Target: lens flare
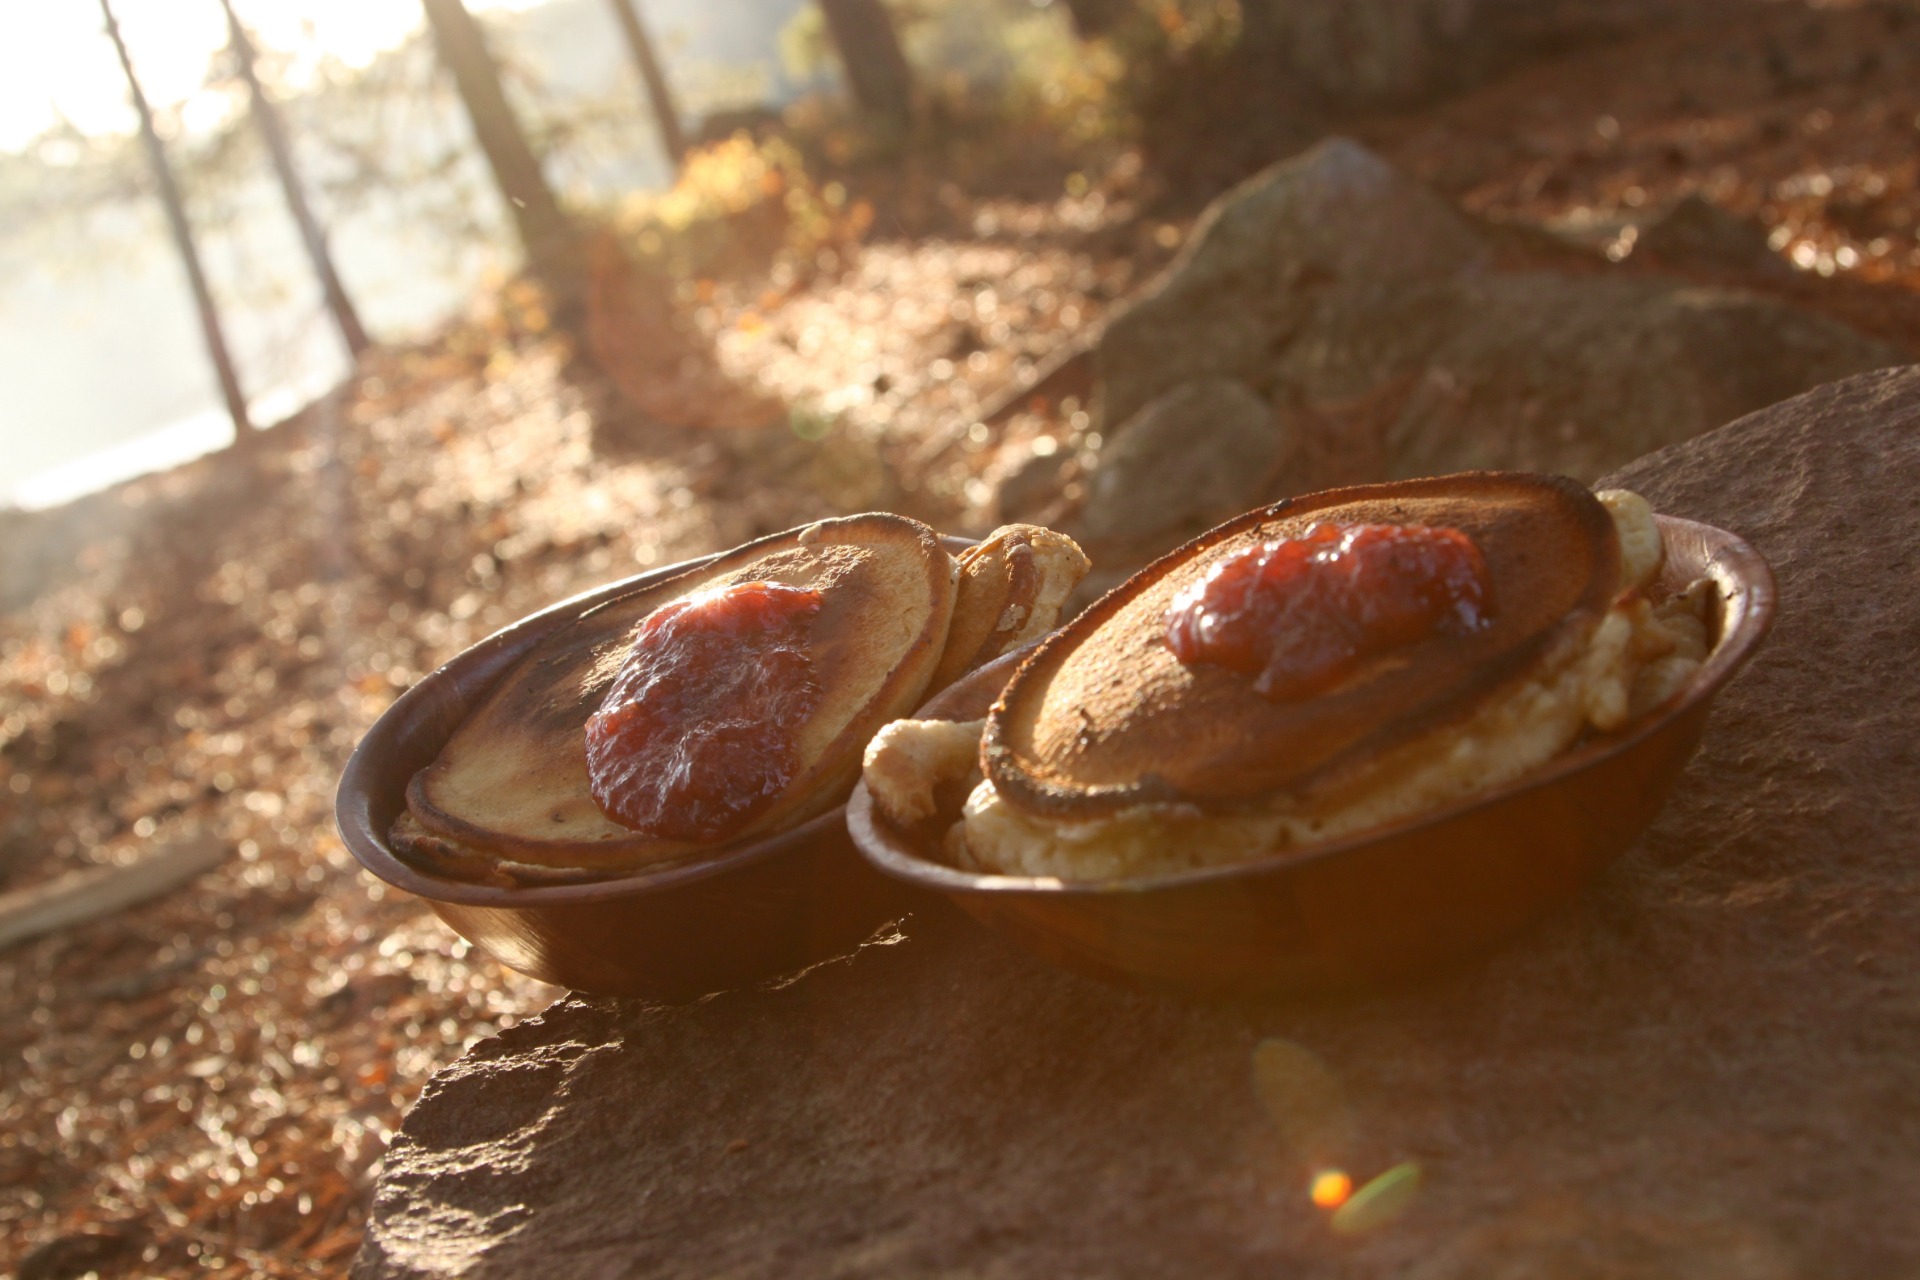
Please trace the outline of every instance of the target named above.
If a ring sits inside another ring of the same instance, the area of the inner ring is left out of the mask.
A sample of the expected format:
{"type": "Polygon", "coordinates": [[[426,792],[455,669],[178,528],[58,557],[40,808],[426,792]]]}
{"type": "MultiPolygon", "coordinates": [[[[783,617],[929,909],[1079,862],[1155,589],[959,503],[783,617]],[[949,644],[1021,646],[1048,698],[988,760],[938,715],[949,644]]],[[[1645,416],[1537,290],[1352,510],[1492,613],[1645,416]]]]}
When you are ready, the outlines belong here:
{"type": "Polygon", "coordinates": [[[1352,1180],[1348,1174],[1339,1170],[1326,1170],[1315,1175],[1310,1185],[1310,1197],[1314,1205],[1323,1209],[1334,1209],[1346,1202],[1352,1191],[1352,1180]]]}
{"type": "Polygon", "coordinates": [[[1338,1076],[1316,1053],[1302,1045],[1280,1037],[1271,1037],[1258,1044],[1252,1059],[1252,1084],[1257,1097],[1283,1144],[1307,1169],[1339,1167],[1349,1162],[1353,1123],[1351,1110],[1338,1076]]]}
{"type": "Polygon", "coordinates": [[[1383,1227],[1406,1211],[1418,1191],[1423,1175],[1418,1163],[1408,1161],[1392,1167],[1371,1180],[1350,1196],[1332,1215],[1330,1226],[1337,1234],[1358,1235],[1383,1227]]]}

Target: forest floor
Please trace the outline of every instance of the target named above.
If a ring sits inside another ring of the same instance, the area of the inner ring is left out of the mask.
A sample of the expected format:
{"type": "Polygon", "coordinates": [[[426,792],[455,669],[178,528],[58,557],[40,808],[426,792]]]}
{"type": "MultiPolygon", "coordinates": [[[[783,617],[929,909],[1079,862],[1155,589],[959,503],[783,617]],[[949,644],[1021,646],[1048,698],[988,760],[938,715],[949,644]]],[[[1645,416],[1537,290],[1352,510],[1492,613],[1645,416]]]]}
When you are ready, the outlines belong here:
{"type": "MultiPolygon", "coordinates": [[[[167,842],[214,837],[232,856],[188,887],[134,909],[12,946],[0,961],[0,1271],[28,1274],[331,1275],[351,1259],[385,1143],[432,1072],[557,993],[469,949],[416,902],[362,875],[333,830],[331,794],[352,745],[400,691],[469,644],[527,612],[586,587],[830,514],[885,506],[967,534],[993,524],[996,488],[1020,457],[1097,450],[1080,402],[1057,395],[979,425],[981,408],[1086,332],[1173,256],[1200,201],[1124,158],[1090,180],[1062,169],[1011,185],[938,178],[937,156],[916,176],[873,186],[874,226],[834,272],[717,281],[695,289],[680,320],[695,338],[679,371],[649,373],[644,414],[609,382],[572,375],[565,343],[496,310],[418,348],[378,352],[345,387],[250,448],[132,482],[57,511],[5,518],[0,623],[0,892],[26,890],[83,866],[128,864],[167,842]],[[712,420],[719,385],[746,417],[749,426],[712,420]]],[[[1902,7],[1772,4],[1748,30],[1668,34],[1571,54],[1421,113],[1354,123],[1353,133],[1489,220],[1562,234],[1540,251],[1595,271],[1683,270],[1774,292],[1920,351],[1920,21],[1902,7]],[[1645,261],[1629,229],[1691,191],[1767,228],[1782,267],[1733,271],[1645,261]]]]}

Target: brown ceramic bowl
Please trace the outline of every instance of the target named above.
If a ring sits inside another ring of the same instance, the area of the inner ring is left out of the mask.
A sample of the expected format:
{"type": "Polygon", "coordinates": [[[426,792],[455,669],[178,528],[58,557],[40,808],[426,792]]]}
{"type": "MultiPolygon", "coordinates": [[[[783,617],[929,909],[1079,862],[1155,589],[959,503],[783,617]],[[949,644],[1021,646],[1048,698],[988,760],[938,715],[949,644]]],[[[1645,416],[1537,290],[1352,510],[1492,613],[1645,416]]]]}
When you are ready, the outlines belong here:
{"type": "MultiPolygon", "coordinates": [[[[1248,863],[1117,882],[1087,883],[969,872],[941,861],[935,824],[901,831],[877,814],[863,785],[847,806],[853,839],[874,866],[905,883],[944,893],[974,917],[1057,963],[1107,979],[1208,996],[1371,986],[1413,974],[1509,937],[1578,888],[1634,841],[1659,811],[1699,741],[1713,696],[1754,652],[1770,625],[1775,606],[1774,581],[1762,557],[1731,533],[1690,521],[1659,516],[1669,556],[1663,579],[1676,588],[1702,575],[1714,580],[1720,596],[1714,647],[1692,685],[1661,709],[1619,733],[1589,741],[1521,781],[1466,802],[1374,832],[1248,863]]],[[[933,699],[919,714],[926,718],[969,719],[984,715],[1025,655],[1016,653],[976,671],[933,699]]]]}
{"type": "MultiPolygon", "coordinates": [[[[707,556],[608,584],[526,617],[463,652],[404,693],[373,725],[348,761],[336,797],[336,820],[347,845],[368,872],[425,900],[451,927],[513,969],[546,981],[584,991],[683,1000],[786,973],[851,948],[912,907],[915,891],[875,872],[850,846],[843,805],[778,835],[728,846],[708,857],[585,883],[516,887],[483,885],[434,875],[398,858],[387,834],[406,805],[406,787],[415,773],[435,759],[455,729],[495,682],[533,646],[583,612],[613,597],[709,562],[707,556]]],[[[949,537],[949,552],[972,545],[949,537]]]]}

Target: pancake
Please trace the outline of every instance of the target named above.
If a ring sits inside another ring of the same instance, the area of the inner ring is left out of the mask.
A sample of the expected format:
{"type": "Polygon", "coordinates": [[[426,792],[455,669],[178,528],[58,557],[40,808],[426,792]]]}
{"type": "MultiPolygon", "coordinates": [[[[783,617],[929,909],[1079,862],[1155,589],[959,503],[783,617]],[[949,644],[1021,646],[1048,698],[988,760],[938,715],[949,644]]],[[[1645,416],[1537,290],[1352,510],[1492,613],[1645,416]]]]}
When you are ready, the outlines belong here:
{"type": "Polygon", "coordinates": [[[859,769],[862,749],[880,726],[919,702],[940,659],[956,601],[955,565],[932,530],[902,516],[871,514],[822,522],[752,542],[706,565],[602,603],[543,641],[503,677],[454,733],[437,759],[410,782],[408,815],[394,828],[395,845],[423,861],[464,872],[475,856],[525,871],[603,874],[682,859],[794,825],[841,803],[859,769]],[[821,602],[807,629],[807,654],[821,697],[791,734],[798,764],[786,784],[738,830],[716,845],[646,836],[605,816],[590,791],[585,729],[626,658],[636,627],[659,607],[706,590],[751,582],[767,582],[820,591],[821,602]]]}
{"type": "Polygon", "coordinates": [[[1182,805],[1220,812],[1257,804],[1277,791],[1305,789],[1471,714],[1486,697],[1586,641],[1619,590],[1621,550],[1608,510],[1583,486],[1565,478],[1505,473],[1468,474],[1327,491],[1284,502],[1221,525],[1145,569],[1052,636],[1023,664],[988,717],[981,747],[985,774],[1010,807],[1051,821],[1088,821],[1145,805],[1182,805]],[[1323,693],[1296,701],[1259,697],[1246,676],[1209,663],[1182,664],[1167,647],[1165,618],[1172,599],[1224,558],[1267,541],[1300,536],[1315,522],[1416,525],[1465,531],[1485,558],[1493,607],[1486,626],[1464,633],[1442,630],[1366,659],[1323,693]]]}
{"type": "Polygon", "coordinates": [[[941,689],[968,671],[1047,634],[1055,625],[1069,595],[1090,567],[1088,559],[1072,539],[1049,529],[1025,524],[1005,525],[959,556],[958,601],[945,652],[930,684],[941,689]]]}

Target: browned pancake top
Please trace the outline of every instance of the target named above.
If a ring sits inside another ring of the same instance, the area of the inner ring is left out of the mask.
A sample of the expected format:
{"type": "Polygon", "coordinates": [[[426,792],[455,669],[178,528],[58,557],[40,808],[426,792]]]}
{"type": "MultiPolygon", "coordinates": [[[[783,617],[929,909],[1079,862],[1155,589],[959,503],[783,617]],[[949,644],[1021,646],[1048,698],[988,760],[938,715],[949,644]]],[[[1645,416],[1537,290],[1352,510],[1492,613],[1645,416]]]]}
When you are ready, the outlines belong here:
{"type": "Polygon", "coordinates": [[[809,655],[823,700],[795,735],[800,766],[782,793],[739,834],[741,839],[781,829],[840,802],[857,772],[862,748],[879,726],[916,703],[940,655],[954,601],[953,564],[930,528],[904,517],[876,514],[829,521],[748,544],[710,564],[599,605],[539,644],[495,686],[454,734],[436,761],[413,778],[408,807],[427,833],[520,862],[559,867],[616,868],[669,860],[698,852],[698,847],[642,835],[603,816],[589,791],[584,728],[624,661],[635,626],[657,607],[708,586],[762,580],[821,590],[823,599],[809,629],[809,655]]]}
{"type": "Polygon", "coordinates": [[[1016,807],[1058,818],[1090,818],[1142,803],[1189,802],[1221,809],[1310,783],[1318,776],[1468,713],[1488,693],[1532,667],[1563,636],[1584,632],[1603,613],[1617,591],[1619,551],[1611,519],[1587,488],[1561,477],[1506,473],[1469,474],[1349,488],[1294,499],[1221,525],[1146,568],[1052,636],[1017,673],[988,719],[982,763],[1001,794],[1016,807]],[[1252,678],[1208,663],[1182,665],[1166,646],[1165,617],[1172,598],[1223,558],[1256,544],[1298,535],[1319,521],[1452,527],[1472,536],[1487,562],[1494,611],[1488,628],[1462,636],[1443,632],[1372,658],[1325,693],[1298,702],[1270,701],[1254,691],[1252,678]]]}

